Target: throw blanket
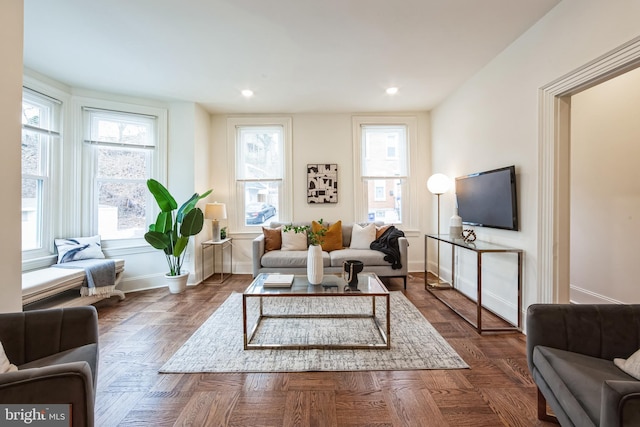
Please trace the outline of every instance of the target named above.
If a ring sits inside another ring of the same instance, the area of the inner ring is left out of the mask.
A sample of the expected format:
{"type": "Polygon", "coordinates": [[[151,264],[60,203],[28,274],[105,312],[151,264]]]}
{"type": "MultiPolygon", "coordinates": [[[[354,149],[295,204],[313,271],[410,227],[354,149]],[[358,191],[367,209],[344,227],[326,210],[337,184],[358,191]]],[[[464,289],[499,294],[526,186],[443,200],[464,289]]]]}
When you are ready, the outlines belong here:
{"type": "Polygon", "coordinates": [[[81,296],[92,296],[96,295],[101,296],[110,297],[115,289],[116,270],[115,265],[115,261],[106,259],[86,259],[81,260],[52,265],[52,267],[72,269],[83,269],[85,272],[85,279],[80,290],[81,296]]]}
{"type": "Polygon", "coordinates": [[[402,265],[400,262],[400,253],[398,241],[398,237],[404,237],[404,232],[398,229],[394,226],[390,226],[380,237],[372,242],[370,246],[371,249],[380,251],[386,254],[384,260],[392,264],[392,269],[401,269],[402,265]]]}

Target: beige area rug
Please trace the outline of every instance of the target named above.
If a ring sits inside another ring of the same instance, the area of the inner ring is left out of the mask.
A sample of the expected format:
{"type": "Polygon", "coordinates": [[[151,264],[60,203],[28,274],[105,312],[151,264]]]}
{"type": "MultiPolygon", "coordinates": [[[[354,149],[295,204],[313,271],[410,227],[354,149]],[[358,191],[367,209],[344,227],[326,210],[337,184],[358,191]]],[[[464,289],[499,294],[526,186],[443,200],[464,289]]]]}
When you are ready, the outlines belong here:
{"type": "MultiPolygon", "coordinates": [[[[391,292],[391,349],[339,350],[311,349],[307,350],[289,349],[243,349],[242,322],[242,295],[234,292],[160,369],[160,373],[237,372],[273,372],[450,369],[469,368],[465,362],[401,292],[391,292]]],[[[383,342],[371,319],[287,318],[283,319],[265,319],[257,330],[253,341],[286,344],[311,342],[383,342]]],[[[275,298],[265,299],[265,313],[322,312],[330,313],[371,311],[371,298],[310,298],[275,298]]],[[[249,322],[254,322],[257,315],[257,298],[249,298],[248,303],[249,322]]],[[[379,297],[376,315],[384,320],[386,315],[383,299],[379,297]]]]}

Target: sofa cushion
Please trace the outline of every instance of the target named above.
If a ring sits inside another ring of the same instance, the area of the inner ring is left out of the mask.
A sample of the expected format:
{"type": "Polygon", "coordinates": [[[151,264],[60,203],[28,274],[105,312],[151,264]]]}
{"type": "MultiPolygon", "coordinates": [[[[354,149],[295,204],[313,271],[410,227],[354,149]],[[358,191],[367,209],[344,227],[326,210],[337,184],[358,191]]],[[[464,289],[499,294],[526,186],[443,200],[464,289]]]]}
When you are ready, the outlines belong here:
{"type": "Polygon", "coordinates": [[[0,343],[0,373],[12,372],[17,370],[17,367],[9,361],[8,357],[6,355],[3,347],[1,341],[0,343]]]}
{"type": "Polygon", "coordinates": [[[370,223],[363,226],[356,224],[353,225],[351,240],[349,248],[353,249],[369,249],[371,244],[375,240],[376,232],[376,227],[374,223],[370,223]]]}
{"type": "Polygon", "coordinates": [[[376,226],[376,232],[375,239],[376,239],[380,238],[385,231],[390,227],[393,226],[390,224],[385,224],[387,225],[376,226]]]}
{"type": "Polygon", "coordinates": [[[305,232],[296,233],[294,230],[284,231],[284,227],[281,230],[282,243],[281,248],[282,251],[292,251],[307,250],[307,233],[305,232]]]}
{"type": "Polygon", "coordinates": [[[614,364],[623,371],[628,374],[632,376],[636,379],[640,380],[640,349],[626,359],[618,358],[614,358],[614,364]]]}
{"type": "Polygon", "coordinates": [[[58,263],[62,263],[86,259],[104,259],[105,257],[102,251],[100,237],[99,235],[88,237],[71,238],[61,239],[55,239],[55,243],[58,253],[58,263]]]}
{"type": "Polygon", "coordinates": [[[311,229],[313,233],[319,231],[323,228],[327,230],[322,240],[323,241],[321,246],[323,251],[327,251],[328,252],[341,249],[343,248],[342,235],[342,223],[340,220],[328,226],[326,226],[315,221],[312,221],[311,229]]]}
{"type": "Polygon", "coordinates": [[[264,236],[265,248],[265,252],[276,250],[280,250],[282,245],[281,227],[273,228],[268,228],[262,227],[263,232],[264,236]]]}
{"type": "Polygon", "coordinates": [[[363,262],[367,266],[389,266],[388,262],[384,260],[385,254],[379,251],[368,249],[343,249],[338,251],[334,251],[329,253],[331,260],[330,265],[334,267],[341,267],[346,260],[358,260],[363,262]]]}
{"type": "MultiPolygon", "coordinates": [[[[261,259],[261,266],[267,268],[304,268],[306,265],[308,254],[308,250],[302,251],[272,251],[264,254],[261,259]]],[[[323,263],[323,267],[330,267],[330,260],[329,253],[322,251],[323,263]]]]}
{"type": "Polygon", "coordinates": [[[558,401],[563,402],[563,408],[576,425],[585,426],[594,426],[599,424],[601,407],[601,388],[605,380],[632,380],[634,379],[617,368],[612,361],[544,346],[536,346],[533,351],[533,360],[535,367],[540,373],[558,401]]]}

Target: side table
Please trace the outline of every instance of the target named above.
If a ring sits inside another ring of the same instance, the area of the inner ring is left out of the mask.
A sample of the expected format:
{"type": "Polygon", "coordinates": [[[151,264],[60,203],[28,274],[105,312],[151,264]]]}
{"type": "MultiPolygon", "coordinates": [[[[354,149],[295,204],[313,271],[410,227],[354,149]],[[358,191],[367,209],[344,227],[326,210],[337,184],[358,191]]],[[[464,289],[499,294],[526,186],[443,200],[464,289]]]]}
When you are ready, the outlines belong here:
{"type": "Polygon", "coordinates": [[[226,238],[216,242],[209,240],[201,243],[202,247],[202,251],[201,252],[202,256],[203,282],[209,277],[219,274],[219,280],[212,282],[217,284],[222,283],[232,275],[232,238],[226,238]],[[206,277],[204,272],[205,264],[205,253],[207,248],[211,248],[212,256],[212,273],[206,277]],[[228,247],[229,255],[229,264],[228,272],[225,274],[225,252],[228,247]],[[216,272],[217,260],[216,253],[220,251],[220,272],[216,272]]]}

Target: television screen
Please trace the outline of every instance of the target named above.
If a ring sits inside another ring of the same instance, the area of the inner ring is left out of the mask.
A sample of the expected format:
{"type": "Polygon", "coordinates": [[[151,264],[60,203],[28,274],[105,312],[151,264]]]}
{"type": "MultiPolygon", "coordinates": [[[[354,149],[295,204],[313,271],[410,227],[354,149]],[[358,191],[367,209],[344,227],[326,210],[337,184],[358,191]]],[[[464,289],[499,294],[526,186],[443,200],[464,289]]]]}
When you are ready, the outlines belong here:
{"type": "Polygon", "coordinates": [[[455,189],[459,215],[462,219],[463,224],[511,230],[518,230],[518,222],[516,188],[515,165],[502,168],[455,178],[455,189]]]}

